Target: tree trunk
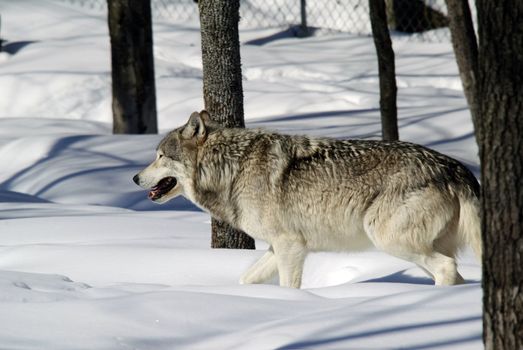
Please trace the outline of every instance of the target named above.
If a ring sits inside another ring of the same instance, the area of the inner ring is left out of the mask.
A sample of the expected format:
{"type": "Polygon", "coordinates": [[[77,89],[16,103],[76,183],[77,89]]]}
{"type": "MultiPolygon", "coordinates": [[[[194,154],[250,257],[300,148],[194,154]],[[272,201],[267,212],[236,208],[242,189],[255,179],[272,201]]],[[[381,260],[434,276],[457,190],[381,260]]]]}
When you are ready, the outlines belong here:
{"type": "Polygon", "coordinates": [[[107,0],[109,29],[111,41],[112,67],[112,85],[113,99],[112,103],[113,115],[113,133],[118,134],[144,134],[157,133],[157,120],[154,72],[153,44],[150,0],[107,0]]]}
{"type": "Polygon", "coordinates": [[[382,128],[382,139],[389,141],[399,140],[397,120],[397,107],[396,103],[397,89],[395,77],[395,60],[389,31],[387,25],[386,6],[384,0],[369,0],[370,16],[373,36],[378,59],[378,63],[380,86],[380,104],[382,128]]]}
{"type": "Polygon", "coordinates": [[[1,23],[2,25],[1,16],[0,14],[0,52],[3,52],[3,40],[1,34],[1,23]]]}
{"type": "Polygon", "coordinates": [[[477,43],[470,10],[468,0],[446,0],[449,20],[449,27],[451,34],[454,51],[462,83],[465,96],[467,100],[475,128],[477,128],[478,122],[477,118],[478,102],[476,98],[476,86],[478,58],[478,52],[477,43]]]}
{"type": "Polygon", "coordinates": [[[484,313],[484,336],[485,348],[489,350],[504,350],[523,349],[523,28],[521,20],[523,16],[523,2],[519,0],[496,1],[488,0],[477,0],[478,17],[479,49],[478,74],[479,128],[476,132],[480,150],[482,181],[482,226],[484,246],[483,269],[484,313]]]}
{"type": "Polygon", "coordinates": [[[387,3],[387,15],[389,27],[394,30],[409,33],[417,33],[444,27],[448,26],[448,19],[444,14],[430,6],[428,1],[422,0],[385,0],[387,3]]]}
{"type": "MultiPolygon", "coordinates": [[[[210,113],[212,119],[227,127],[244,127],[243,108],[243,98],[240,51],[238,27],[239,17],[239,0],[198,0],[200,14],[201,36],[203,67],[203,87],[205,107],[210,113]]],[[[231,248],[254,249],[255,243],[253,239],[241,231],[236,230],[227,224],[212,218],[212,248],[231,248]]]]}

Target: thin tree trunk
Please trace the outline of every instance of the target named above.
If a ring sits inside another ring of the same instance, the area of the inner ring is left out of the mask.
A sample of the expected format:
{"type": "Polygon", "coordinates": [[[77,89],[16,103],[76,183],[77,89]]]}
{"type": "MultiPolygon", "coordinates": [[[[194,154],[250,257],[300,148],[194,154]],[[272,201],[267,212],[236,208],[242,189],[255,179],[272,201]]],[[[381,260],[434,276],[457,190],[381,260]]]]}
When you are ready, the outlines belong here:
{"type": "Polygon", "coordinates": [[[386,6],[384,0],[369,0],[370,16],[373,36],[378,59],[378,63],[380,86],[380,104],[382,128],[382,138],[388,141],[399,140],[399,135],[397,121],[397,107],[396,103],[397,93],[397,89],[395,77],[395,60],[389,31],[387,25],[386,6]]]}
{"type": "Polygon", "coordinates": [[[477,0],[479,44],[478,76],[479,128],[476,132],[480,150],[482,181],[482,226],[484,246],[483,269],[484,315],[484,341],[486,350],[505,350],[523,349],[523,28],[521,20],[523,16],[523,2],[519,0],[496,1],[488,0],[477,0]]]}
{"type": "Polygon", "coordinates": [[[476,81],[478,74],[478,50],[476,36],[475,34],[470,10],[468,0],[446,0],[449,22],[449,27],[451,34],[453,47],[465,95],[471,112],[472,119],[476,129],[478,124],[477,115],[478,106],[476,87],[476,81]]]}
{"type": "Polygon", "coordinates": [[[158,133],[154,73],[153,43],[150,0],[107,0],[108,6],[108,19],[111,42],[112,68],[112,85],[113,99],[112,103],[113,115],[113,133],[118,134],[143,134],[158,133]]]}
{"type": "MultiPolygon", "coordinates": [[[[198,0],[200,14],[201,36],[203,67],[203,86],[205,107],[210,113],[212,119],[227,127],[244,127],[243,94],[238,26],[239,18],[239,0],[198,0]]],[[[233,228],[227,224],[212,218],[212,248],[233,248],[254,249],[255,245],[254,239],[242,232],[233,228]]]]}

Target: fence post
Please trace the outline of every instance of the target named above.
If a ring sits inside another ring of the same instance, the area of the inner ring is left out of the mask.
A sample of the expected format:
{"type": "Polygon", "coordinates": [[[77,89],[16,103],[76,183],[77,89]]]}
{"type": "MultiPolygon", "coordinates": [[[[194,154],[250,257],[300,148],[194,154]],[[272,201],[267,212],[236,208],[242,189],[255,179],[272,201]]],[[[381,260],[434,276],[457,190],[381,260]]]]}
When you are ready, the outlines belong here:
{"type": "Polygon", "coordinates": [[[301,27],[300,36],[304,36],[304,37],[309,35],[307,24],[306,4],[306,0],[300,0],[300,5],[301,23],[301,27]]]}

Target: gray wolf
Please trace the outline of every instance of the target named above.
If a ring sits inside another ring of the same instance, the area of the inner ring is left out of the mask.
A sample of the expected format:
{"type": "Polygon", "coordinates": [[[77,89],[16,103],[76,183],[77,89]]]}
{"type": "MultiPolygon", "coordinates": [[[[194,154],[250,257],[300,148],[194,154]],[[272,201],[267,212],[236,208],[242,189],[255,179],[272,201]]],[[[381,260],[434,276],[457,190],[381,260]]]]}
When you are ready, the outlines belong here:
{"type": "Polygon", "coordinates": [[[134,182],[149,191],[149,198],[161,204],[179,195],[183,195],[216,218],[246,232],[254,238],[267,241],[271,247],[241,278],[240,283],[261,283],[279,274],[280,286],[300,288],[303,266],[307,253],[313,251],[344,251],[359,250],[374,246],[387,253],[414,263],[424,270],[439,285],[461,284],[464,280],[457,271],[455,256],[464,244],[471,245],[477,256],[481,256],[481,245],[478,196],[480,187],[472,173],[458,161],[422,146],[410,143],[363,140],[345,140],[285,135],[258,129],[224,128],[213,122],[206,111],[193,113],[185,125],[170,132],[159,144],[155,160],[134,177],[134,182]]]}

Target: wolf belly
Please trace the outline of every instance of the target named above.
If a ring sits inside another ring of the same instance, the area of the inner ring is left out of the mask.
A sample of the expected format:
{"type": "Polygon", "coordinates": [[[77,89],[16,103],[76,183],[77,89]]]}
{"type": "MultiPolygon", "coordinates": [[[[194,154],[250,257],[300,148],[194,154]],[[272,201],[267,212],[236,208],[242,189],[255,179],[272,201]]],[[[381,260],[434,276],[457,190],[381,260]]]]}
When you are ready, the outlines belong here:
{"type": "Polygon", "coordinates": [[[372,244],[364,230],[363,220],[362,215],[350,213],[353,212],[347,208],[338,208],[328,212],[322,211],[308,215],[297,215],[285,218],[282,223],[286,230],[296,235],[302,236],[305,242],[307,249],[311,251],[356,251],[368,249],[372,244]]]}
{"type": "Polygon", "coordinates": [[[303,240],[307,249],[311,251],[356,251],[365,250],[374,245],[364,231],[363,216],[353,208],[330,205],[316,202],[308,205],[302,203],[296,206],[288,206],[274,203],[270,206],[265,206],[259,203],[241,204],[244,209],[241,222],[238,227],[256,239],[265,240],[270,244],[282,236],[293,237],[298,240],[303,240]],[[266,211],[259,209],[266,207],[266,211]],[[308,209],[301,208],[306,206],[308,209]]]}

